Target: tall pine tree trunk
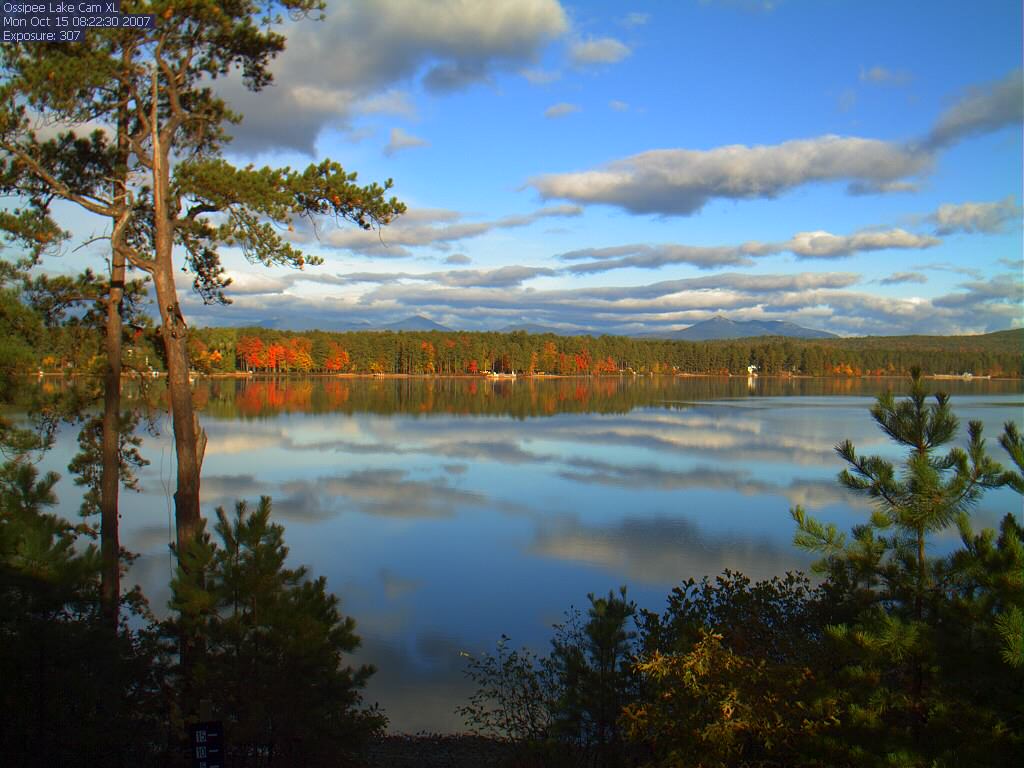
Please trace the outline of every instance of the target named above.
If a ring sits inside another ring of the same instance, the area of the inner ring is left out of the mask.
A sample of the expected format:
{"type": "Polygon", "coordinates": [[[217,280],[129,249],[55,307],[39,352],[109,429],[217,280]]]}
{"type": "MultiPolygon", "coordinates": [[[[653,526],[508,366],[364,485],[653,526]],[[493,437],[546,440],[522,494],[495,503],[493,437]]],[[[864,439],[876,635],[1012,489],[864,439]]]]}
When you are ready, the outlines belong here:
{"type": "Polygon", "coordinates": [[[161,334],[167,366],[167,385],[170,402],[177,463],[177,483],[175,495],[176,535],[179,557],[187,544],[195,538],[200,525],[200,509],[199,494],[202,453],[201,436],[190,390],[187,344],[187,327],[180,309],[174,278],[173,252],[174,242],[174,223],[177,212],[172,206],[170,184],[169,141],[163,141],[157,118],[156,80],[154,75],[152,150],[154,253],[154,268],[152,272],[161,320],[161,334]]]}
{"type": "Polygon", "coordinates": [[[115,247],[112,252],[111,280],[107,299],[106,332],[105,342],[107,362],[104,383],[104,408],[102,424],[102,467],[100,489],[102,569],[101,578],[101,607],[105,622],[116,631],[119,619],[120,578],[119,511],[118,501],[120,478],[120,416],[122,353],[122,320],[120,311],[125,279],[125,260],[120,248],[115,247]]]}
{"type": "MultiPolygon", "coordinates": [[[[118,231],[112,237],[110,280],[106,304],[105,343],[107,363],[104,381],[104,407],[102,423],[100,500],[101,522],[101,609],[105,624],[116,633],[119,621],[120,579],[119,507],[120,470],[122,339],[123,327],[121,314],[126,274],[126,257],[122,232],[118,231]]],[[[117,150],[112,196],[125,221],[127,217],[127,188],[130,145],[129,140],[128,92],[122,81],[119,91],[120,103],[117,114],[117,150]]]]}

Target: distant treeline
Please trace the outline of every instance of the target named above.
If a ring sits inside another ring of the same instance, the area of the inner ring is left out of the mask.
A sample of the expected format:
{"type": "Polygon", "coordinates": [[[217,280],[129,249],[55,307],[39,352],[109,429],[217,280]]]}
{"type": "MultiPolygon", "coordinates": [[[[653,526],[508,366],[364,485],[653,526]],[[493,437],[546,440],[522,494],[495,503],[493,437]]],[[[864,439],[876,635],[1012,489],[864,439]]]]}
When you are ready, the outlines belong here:
{"type": "MultiPolygon", "coordinates": [[[[202,373],[259,372],[288,373],[361,373],[427,375],[471,375],[485,372],[565,375],[635,373],[747,374],[750,365],[760,374],[828,376],[906,375],[913,366],[920,366],[926,374],[963,374],[1024,377],[1024,328],[977,336],[904,336],[809,340],[775,337],[695,342],[615,336],[558,336],[551,334],[422,331],[384,332],[281,331],[258,328],[199,328],[190,330],[190,364],[202,373]]],[[[67,367],[67,360],[78,360],[100,341],[65,328],[53,329],[43,367],[67,367]]],[[[129,355],[139,363],[161,368],[157,344],[144,332],[129,341],[129,355]]]]}

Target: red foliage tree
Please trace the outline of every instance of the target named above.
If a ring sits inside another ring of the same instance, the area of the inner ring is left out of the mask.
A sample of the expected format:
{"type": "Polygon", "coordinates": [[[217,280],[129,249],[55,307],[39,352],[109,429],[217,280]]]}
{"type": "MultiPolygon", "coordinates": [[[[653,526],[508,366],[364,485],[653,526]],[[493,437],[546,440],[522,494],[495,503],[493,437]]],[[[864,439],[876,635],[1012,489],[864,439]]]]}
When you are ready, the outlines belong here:
{"type": "Polygon", "coordinates": [[[347,368],[350,362],[350,357],[347,351],[337,343],[331,342],[328,347],[328,354],[325,363],[325,369],[332,372],[340,372],[347,368]]]}
{"type": "Polygon", "coordinates": [[[245,365],[247,370],[259,369],[267,366],[265,350],[262,340],[254,336],[243,336],[238,339],[236,346],[236,354],[242,360],[245,365]]]}

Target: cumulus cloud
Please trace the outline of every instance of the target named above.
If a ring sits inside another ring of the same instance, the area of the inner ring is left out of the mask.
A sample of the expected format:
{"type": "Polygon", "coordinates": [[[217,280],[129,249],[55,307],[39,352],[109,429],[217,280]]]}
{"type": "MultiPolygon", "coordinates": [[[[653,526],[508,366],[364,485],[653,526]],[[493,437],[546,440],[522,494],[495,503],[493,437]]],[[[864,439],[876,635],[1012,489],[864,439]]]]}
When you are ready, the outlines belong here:
{"type": "Polygon", "coordinates": [[[1024,100],[1020,97],[1024,87],[1022,71],[1018,69],[1010,73],[1002,80],[973,88],[939,118],[924,142],[927,147],[934,149],[947,147],[971,136],[992,132],[1009,125],[1019,126],[1024,120],[1024,100]]]}
{"type": "Polygon", "coordinates": [[[614,64],[628,57],[631,52],[628,46],[613,37],[577,39],[569,46],[569,55],[572,62],[578,66],[584,66],[602,64],[614,64]]]}
{"type": "Polygon", "coordinates": [[[622,268],[658,268],[671,264],[688,264],[705,270],[725,266],[740,266],[753,264],[750,253],[741,246],[708,247],[673,244],[654,245],[634,244],[629,245],[590,249],[582,249],[560,254],[558,258],[569,261],[592,259],[586,263],[574,264],[568,267],[568,271],[575,274],[583,274],[601,272],[622,268]]]}
{"type": "Polygon", "coordinates": [[[487,271],[477,270],[460,270],[445,272],[415,273],[398,272],[394,273],[373,273],[367,272],[343,274],[338,277],[353,283],[390,283],[402,281],[423,281],[451,287],[489,287],[493,288],[517,286],[528,280],[541,276],[550,276],[556,274],[553,269],[512,265],[487,271]]]}
{"type": "Polygon", "coordinates": [[[938,297],[931,302],[937,307],[956,308],[977,307],[982,304],[991,304],[1016,305],[1019,310],[1020,303],[1024,303],[1024,282],[1020,275],[1007,274],[993,277],[988,280],[973,281],[961,284],[962,291],[938,297]]]}
{"type": "Polygon", "coordinates": [[[593,323],[595,312],[617,315],[656,314],[695,310],[709,312],[702,320],[720,311],[759,304],[758,296],[798,294],[847,287],[858,282],[861,276],[850,273],[800,273],[792,275],[751,275],[725,273],[706,277],[678,279],[637,286],[600,286],[556,290],[434,287],[414,285],[384,284],[364,295],[360,303],[371,305],[378,302],[406,302],[434,310],[445,307],[454,312],[502,309],[521,311],[537,310],[577,320],[576,313],[593,323]]]}
{"type": "Polygon", "coordinates": [[[894,193],[915,192],[920,189],[920,185],[914,182],[898,181],[881,182],[865,181],[856,181],[850,183],[847,188],[849,194],[855,196],[886,194],[894,193]]]}
{"type": "Polygon", "coordinates": [[[465,254],[457,253],[448,256],[444,261],[448,264],[455,265],[466,265],[472,262],[471,258],[465,254]]]}
{"type": "Polygon", "coordinates": [[[963,275],[977,280],[982,278],[982,273],[980,269],[944,262],[934,262],[912,265],[912,269],[946,272],[963,275]]]}
{"type": "Polygon", "coordinates": [[[822,231],[798,233],[781,248],[791,252],[801,258],[833,258],[850,256],[855,253],[891,249],[925,249],[942,243],[937,238],[913,234],[901,229],[893,229],[885,231],[869,231],[841,236],[822,231]]]}
{"type": "Polygon", "coordinates": [[[412,102],[408,93],[400,90],[388,90],[390,91],[368,97],[358,102],[356,106],[359,112],[365,114],[380,114],[391,115],[413,119],[417,117],[417,111],[415,106],[412,102]]]}
{"type": "Polygon", "coordinates": [[[610,108],[616,111],[628,111],[629,107],[629,103],[619,100],[612,100],[608,102],[610,108]]]}
{"type": "Polygon", "coordinates": [[[893,70],[877,65],[867,68],[861,67],[859,75],[859,80],[866,83],[890,85],[903,85],[909,83],[912,78],[911,74],[904,70],[893,70]]]}
{"type": "Polygon", "coordinates": [[[385,155],[392,156],[401,150],[418,147],[424,147],[429,146],[429,142],[423,139],[410,134],[399,128],[393,128],[390,134],[390,138],[388,143],[383,150],[385,155]]]}
{"type": "Polygon", "coordinates": [[[695,246],[675,244],[650,245],[637,244],[591,249],[581,249],[561,254],[557,257],[566,261],[589,261],[568,267],[569,272],[577,274],[593,273],[628,267],[656,269],[670,264],[687,264],[704,270],[725,266],[748,266],[754,264],[754,258],[789,252],[801,259],[847,257],[857,253],[889,249],[925,249],[941,243],[937,238],[917,235],[898,229],[859,232],[849,235],[836,235],[823,231],[797,233],[788,241],[769,243],[753,241],[733,246],[695,246]]]}
{"type": "Polygon", "coordinates": [[[329,125],[344,127],[362,108],[379,109],[373,96],[403,83],[419,81],[429,90],[446,91],[487,80],[495,71],[520,69],[533,63],[548,43],[564,35],[570,29],[568,19],[558,0],[438,0],[427,4],[417,0],[354,0],[330,6],[324,23],[294,23],[287,28],[288,47],[271,66],[276,82],[266,95],[246,92],[237,73],[218,82],[218,91],[227,98],[231,107],[245,116],[245,121],[234,129],[236,150],[254,153],[274,147],[287,147],[313,155],[319,131],[329,125]]]}
{"type": "Polygon", "coordinates": [[[819,138],[751,147],[738,144],[709,150],[664,149],[648,151],[622,159],[596,170],[538,176],[529,181],[545,199],[562,198],[581,203],[600,203],[618,206],[635,213],[689,215],[698,211],[712,198],[742,199],[771,198],[800,185],[815,182],[840,181],[882,184],[925,172],[931,168],[932,156],[893,143],[868,139],[827,136],[819,138]]]}
{"type": "MultiPolygon", "coordinates": [[[[275,276],[265,273],[239,272],[232,271],[227,274],[231,281],[230,286],[230,292],[234,295],[283,293],[293,282],[294,278],[290,276],[275,276]]],[[[183,290],[191,292],[191,282],[186,279],[187,285],[183,290]]]]}
{"type": "Polygon", "coordinates": [[[984,203],[970,202],[959,204],[943,204],[927,218],[935,224],[937,234],[946,235],[959,232],[992,234],[1004,231],[1012,224],[1019,224],[1021,220],[1022,210],[1016,203],[1012,195],[1000,201],[984,203]]]}
{"type": "Polygon", "coordinates": [[[549,119],[560,118],[580,111],[580,106],[566,102],[561,102],[548,107],[544,112],[544,116],[549,119]]]}
{"type": "Polygon", "coordinates": [[[529,322],[596,333],[630,333],[674,330],[722,313],[739,320],[783,320],[847,335],[942,334],[990,332],[1021,324],[1020,307],[1024,297],[1019,276],[972,280],[940,298],[882,296],[853,288],[864,279],[858,274],[845,272],[778,274],[728,273],[634,285],[577,287],[569,289],[543,289],[514,282],[519,275],[469,271],[469,275],[439,278],[449,283],[381,276],[378,283],[359,284],[344,276],[331,278],[348,286],[344,295],[304,296],[298,302],[293,294],[241,295],[230,308],[204,306],[196,300],[182,299],[191,323],[217,325],[258,325],[288,328],[334,328],[364,321],[376,326],[420,312],[458,329],[499,328],[529,318],[529,322]]]}
{"type": "Polygon", "coordinates": [[[916,272],[896,272],[885,278],[880,279],[879,283],[883,285],[891,285],[911,283],[918,283],[922,284],[926,283],[928,279],[926,275],[916,272]]]}
{"type": "Polygon", "coordinates": [[[541,219],[555,217],[570,217],[582,215],[582,208],[574,205],[558,205],[539,209],[527,214],[510,216],[492,220],[473,222],[462,221],[461,214],[449,210],[423,209],[410,211],[391,224],[384,233],[351,228],[333,230],[324,234],[320,242],[326,246],[386,257],[405,257],[411,255],[407,248],[428,246],[441,250],[449,249],[452,243],[483,235],[496,229],[506,229],[527,226],[541,219]]]}
{"type": "Polygon", "coordinates": [[[1019,69],[996,83],[973,90],[944,113],[927,136],[918,141],[905,143],[833,135],[793,140],[773,145],[733,145],[704,150],[675,148],[648,150],[590,170],[539,175],[527,181],[546,199],[565,199],[584,204],[604,204],[619,207],[633,213],[685,216],[699,212],[711,199],[771,199],[795,188],[812,183],[845,182],[851,195],[915,191],[918,185],[912,180],[931,172],[938,151],[967,137],[1022,123],[1022,78],[1019,69]]]}

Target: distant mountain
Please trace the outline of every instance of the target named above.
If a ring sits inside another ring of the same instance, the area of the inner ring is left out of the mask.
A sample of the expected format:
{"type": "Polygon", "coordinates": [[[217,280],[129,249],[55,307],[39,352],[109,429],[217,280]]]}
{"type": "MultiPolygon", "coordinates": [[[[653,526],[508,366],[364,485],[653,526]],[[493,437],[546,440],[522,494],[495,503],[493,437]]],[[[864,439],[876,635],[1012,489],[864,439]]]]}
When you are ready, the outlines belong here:
{"type": "Polygon", "coordinates": [[[437,331],[452,332],[453,329],[435,322],[427,318],[420,315],[415,315],[393,323],[380,326],[377,330],[404,331],[437,331]]]}
{"type": "Polygon", "coordinates": [[[812,339],[839,338],[834,334],[807,328],[785,321],[735,321],[719,315],[708,320],[697,323],[684,330],[668,334],[664,337],[678,340],[701,341],[744,338],[763,336],[783,336],[795,338],[812,339]]]}

